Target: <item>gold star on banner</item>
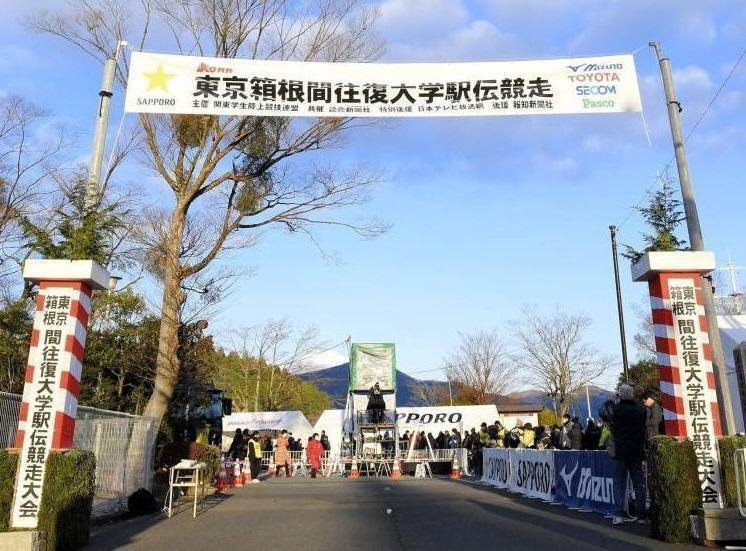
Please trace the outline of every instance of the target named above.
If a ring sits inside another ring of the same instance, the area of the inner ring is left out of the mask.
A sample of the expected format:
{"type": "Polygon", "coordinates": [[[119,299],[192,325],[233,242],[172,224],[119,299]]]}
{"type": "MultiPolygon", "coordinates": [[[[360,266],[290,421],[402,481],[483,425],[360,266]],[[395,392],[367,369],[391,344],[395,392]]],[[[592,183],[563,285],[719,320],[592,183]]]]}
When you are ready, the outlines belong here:
{"type": "Polygon", "coordinates": [[[159,88],[168,94],[168,80],[177,75],[166,73],[163,69],[162,64],[159,63],[158,68],[153,72],[146,72],[142,74],[149,80],[147,91],[159,88]]]}

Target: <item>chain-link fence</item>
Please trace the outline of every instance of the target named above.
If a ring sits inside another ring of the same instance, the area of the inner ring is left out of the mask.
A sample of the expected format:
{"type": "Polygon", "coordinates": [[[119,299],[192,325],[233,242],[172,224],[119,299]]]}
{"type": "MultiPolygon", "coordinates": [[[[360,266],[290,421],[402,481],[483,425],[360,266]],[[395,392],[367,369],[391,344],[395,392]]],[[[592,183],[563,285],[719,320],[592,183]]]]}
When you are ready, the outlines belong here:
{"type": "MultiPolygon", "coordinates": [[[[93,450],[96,457],[96,502],[94,506],[94,515],[112,512],[125,507],[127,497],[138,488],[151,489],[155,442],[157,434],[157,428],[154,419],[79,405],[74,437],[74,448],[93,450]]],[[[0,392],[0,444],[5,448],[14,446],[21,400],[21,395],[0,392]]]]}

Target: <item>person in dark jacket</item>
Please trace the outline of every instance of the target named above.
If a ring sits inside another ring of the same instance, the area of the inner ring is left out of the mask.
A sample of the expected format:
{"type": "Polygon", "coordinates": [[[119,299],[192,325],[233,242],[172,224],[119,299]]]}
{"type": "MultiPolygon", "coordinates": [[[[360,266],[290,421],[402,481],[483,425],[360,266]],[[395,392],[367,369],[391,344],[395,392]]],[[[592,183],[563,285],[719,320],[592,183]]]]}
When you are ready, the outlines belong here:
{"type": "Polygon", "coordinates": [[[663,434],[663,411],[660,405],[656,402],[654,394],[650,391],[646,391],[643,395],[643,404],[647,410],[646,431],[647,441],[658,435],[663,434]]]}
{"type": "Polygon", "coordinates": [[[368,421],[372,423],[381,423],[383,420],[385,407],[386,407],[384,398],[378,382],[376,382],[369,392],[367,407],[368,417],[368,421]]]}
{"type": "Polygon", "coordinates": [[[574,417],[571,422],[571,426],[568,432],[568,436],[571,450],[583,450],[583,431],[578,418],[574,417]]]}
{"type": "Polygon", "coordinates": [[[583,435],[583,449],[588,450],[597,450],[599,447],[599,443],[601,436],[601,430],[592,419],[588,419],[587,422],[586,429],[583,435]]]}
{"type": "Polygon", "coordinates": [[[235,432],[233,440],[230,446],[228,451],[228,455],[234,460],[238,459],[243,460],[246,456],[246,450],[242,433],[241,428],[237,428],[235,432]]]}
{"type": "Polygon", "coordinates": [[[628,472],[634,485],[636,501],[638,521],[644,523],[645,517],[646,491],[642,467],[642,463],[645,457],[646,429],[647,412],[643,406],[635,402],[633,388],[623,383],[619,388],[618,392],[620,401],[616,404],[611,421],[611,430],[615,443],[615,470],[614,483],[618,509],[612,523],[616,525],[623,523],[624,508],[626,501],[626,481],[628,472]]]}

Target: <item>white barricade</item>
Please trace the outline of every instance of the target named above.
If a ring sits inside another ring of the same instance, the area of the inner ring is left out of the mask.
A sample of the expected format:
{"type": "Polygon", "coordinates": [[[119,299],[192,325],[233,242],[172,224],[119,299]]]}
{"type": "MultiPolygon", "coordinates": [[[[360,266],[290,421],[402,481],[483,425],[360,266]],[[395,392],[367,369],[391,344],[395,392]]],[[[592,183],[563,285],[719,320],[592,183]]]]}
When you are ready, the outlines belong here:
{"type": "Polygon", "coordinates": [[[554,500],[555,484],[553,451],[547,450],[519,449],[485,448],[483,452],[483,482],[521,494],[550,501],[554,500]]]}
{"type": "Polygon", "coordinates": [[[508,490],[513,491],[532,497],[540,498],[549,501],[553,501],[555,488],[554,477],[554,464],[553,451],[547,450],[521,449],[510,449],[510,460],[511,484],[508,490]]]}
{"type": "Polygon", "coordinates": [[[488,484],[505,489],[509,488],[511,481],[510,457],[508,449],[498,448],[483,448],[483,472],[482,481],[488,484]]]}

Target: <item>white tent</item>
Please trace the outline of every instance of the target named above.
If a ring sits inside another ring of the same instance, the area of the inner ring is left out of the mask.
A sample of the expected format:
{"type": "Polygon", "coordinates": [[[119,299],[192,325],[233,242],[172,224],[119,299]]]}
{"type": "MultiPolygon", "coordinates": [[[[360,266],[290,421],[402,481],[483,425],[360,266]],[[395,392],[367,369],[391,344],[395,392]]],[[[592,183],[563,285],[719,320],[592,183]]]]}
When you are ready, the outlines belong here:
{"type": "Polygon", "coordinates": [[[234,412],[229,416],[223,417],[223,427],[224,445],[226,440],[229,444],[236,429],[247,429],[251,431],[268,430],[279,431],[284,429],[293,433],[294,438],[301,438],[305,446],[306,441],[313,431],[311,425],[301,411],[276,411],[272,412],[234,412]]]}
{"type": "Polygon", "coordinates": [[[744,420],[737,375],[735,369],[735,361],[733,352],[742,342],[746,341],[746,315],[718,315],[718,323],[723,349],[724,357],[727,369],[730,394],[736,426],[737,432],[744,432],[744,420]]]}
{"type": "Polygon", "coordinates": [[[341,436],[344,419],[344,409],[336,409],[334,410],[327,410],[323,411],[313,428],[313,432],[321,434],[321,431],[324,430],[329,438],[331,450],[335,451],[338,450],[341,443],[341,436]]]}

